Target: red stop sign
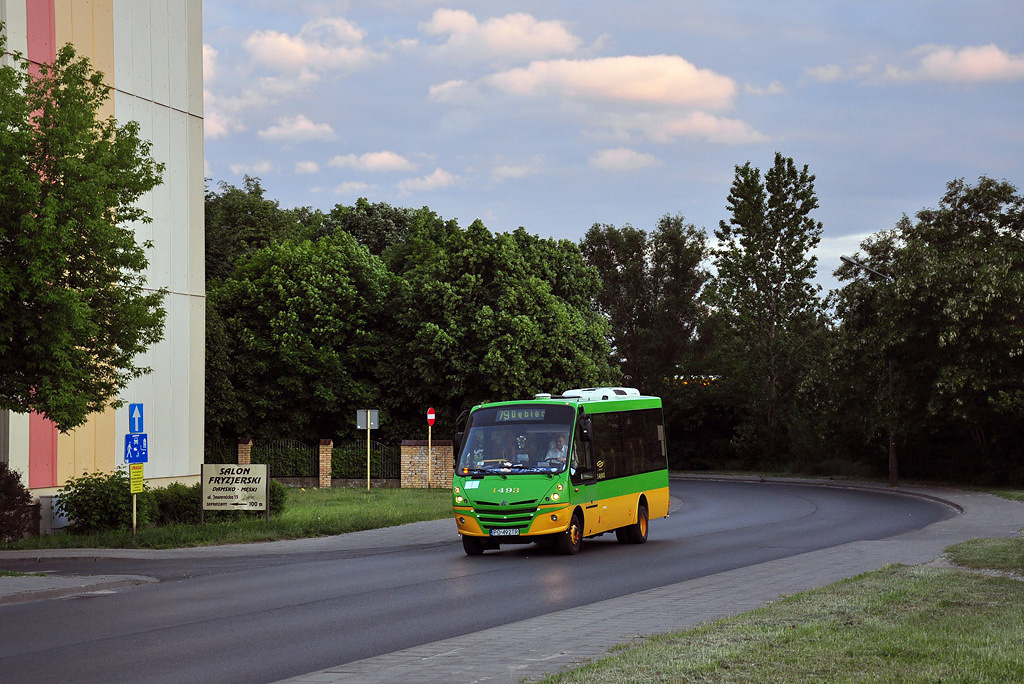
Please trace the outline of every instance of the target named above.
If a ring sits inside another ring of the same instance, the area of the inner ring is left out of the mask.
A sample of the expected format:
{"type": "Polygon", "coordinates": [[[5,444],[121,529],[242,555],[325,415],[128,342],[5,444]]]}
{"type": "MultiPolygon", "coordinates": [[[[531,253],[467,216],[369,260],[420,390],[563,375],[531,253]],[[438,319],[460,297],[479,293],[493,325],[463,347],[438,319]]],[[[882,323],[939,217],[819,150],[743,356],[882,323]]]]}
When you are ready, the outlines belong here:
{"type": "Polygon", "coordinates": [[[428,425],[432,426],[435,421],[435,412],[433,407],[428,408],[426,416],[428,425]]]}

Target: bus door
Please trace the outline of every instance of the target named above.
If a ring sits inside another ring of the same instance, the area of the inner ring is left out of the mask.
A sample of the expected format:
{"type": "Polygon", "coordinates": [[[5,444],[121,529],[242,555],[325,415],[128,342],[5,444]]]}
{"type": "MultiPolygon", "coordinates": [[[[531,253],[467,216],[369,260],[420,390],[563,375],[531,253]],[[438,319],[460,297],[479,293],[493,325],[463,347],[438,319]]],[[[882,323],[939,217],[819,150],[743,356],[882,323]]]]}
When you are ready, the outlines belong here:
{"type": "Polygon", "coordinates": [[[573,496],[572,501],[580,505],[584,512],[583,526],[585,535],[591,534],[597,519],[597,510],[598,504],[594,500],[596,477],[596,471],[594,463],[594,451],[592,442],[584,437],[580,426],[585,416],[581,413],[575,431],[570,459],[570,478],[573,489],[573,496]]]}

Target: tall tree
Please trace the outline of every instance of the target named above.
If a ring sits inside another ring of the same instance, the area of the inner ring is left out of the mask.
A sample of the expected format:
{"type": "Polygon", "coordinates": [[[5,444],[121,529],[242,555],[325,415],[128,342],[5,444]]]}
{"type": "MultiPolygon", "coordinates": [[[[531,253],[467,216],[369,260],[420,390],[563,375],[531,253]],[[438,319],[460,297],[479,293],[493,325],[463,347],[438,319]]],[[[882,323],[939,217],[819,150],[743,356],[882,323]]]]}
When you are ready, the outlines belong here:
{"type": "Polygon", "coordinates": [[[381,337],[392,279],[380,261],[344,232],[317,241],[279,241],[241,258],[233,273],[208,291],[209,308],[216,314],[209,333],[220,342],[212,348],[225,357],[212,358],[208,367],[207,427],[210,437],[256,436],[265,438],[300,437],[311,440],[331,436],[348,426],[355,409],[367,407],[378,394],[374,383],[375,360],[382,344],[397,343],[381,337]]]}
{"type": "Polygon", "coordinates": [[[463,230],[455,223],[420,211],[406,241],[385,251],[385,259],[402,283],[393,301],[396,316],[393,337],[404,342],[391,348],[382,368],[381,387],[396,414],[413,408],[415,420],[408,424],[411,431],[422,425],[421,408],[434,405],[442,422],[450,425],[461,410],[486,399],[522,398],[543,391],[559,391],[615,378],[608,362],[605,321],[590,308],[589,299],[569,294],[575,287],[592,293],[598,286],[596,273],[584,264],[576,245],[568,241],[548,241],[519,230],[511,234],[493,234],[478,220],[463,230]],[[547,279],[552,272],[560,273],[555,285],[547,279]]]}
{"type": "MultiPolygon", "coordinates": [[[[84,423],[89,414],[117,403],[117,394],[133,379],[151,370],[135,364],[137,356],[162,337],[165,312],[161,305],[165,292],[145,289],[146,243],[137,244],[131,224],[151,221],[135,201],[159,183],[163,167],[150,157],[150,143],[141,139],[136,121],[119,125],[114,118],[100,119],[98,113],[111,92],[97,72],[68,45],[60,49],[53,63],[39,65],[30,72],[27,60],[17,52],[0,71],[0,246],[0,408],[41,412],[65,431],[84,423]]],[[[0,53],[5,50],[5,35],[0,24],[0,53]]]]}
{"type": "Polygon", "coordinates": [[[820,240],[822,225],[810,216],[818,206],[813,179],[806,165],[799,170],[791,159],[776,153],[773,165],[764,175],[749,163],[737,167],[727,203],[731,218],[721,222],[715,234],[721,244],[715,258],[717,269],[714,303],[724,322],[722,369],[723,381],[732,391],[745,415],[740,427],[740,445],[763,456],[776,457],[788,450],[798,388],[814,355],[810,343],[821,334],[821,303],[812,280],[816,273],[816,258],[811,253],[820,240]]]}
{"type": "Polygon", "coordinates": [[[692,356],[696,332],[704,312],[698,298],[709,276],[701,264],[708,255],[706,235],[679,215],[664,215],[651,233],[626,225],[620,228],[598,224],[592,226],[581,242],[581,249],[587,262],[597,269],[602,285],[594,294],[598,310],[608,319],[610,327],[610,344],[628,382],[651,392],[659,392],[692,356]]]}
{"type": "Polygon", "coordinates": [[[276,200],[266,199],[260,179],[245,175],[242,189],[221,181],[218,185],[219,191],[207,189],[205,201],[205,222],[206,240],[205,249],[206,277],[208,281],[220,280],[228,277],[242,257],[278,241],[303,239],[312,235],[307,223],[319,223],[322,218],[306,209],[283,209],[276,200]]]}
{"type": "Polygon", "coordinates": [[[960,179],[950,182],[937,208],[918,211],[915,221],[905,216],[892,228],[864,241],[856,258],[888,278],[879,277],[844,264],[836,273],[841,280],[850,280],[835,297],[836,312],[841,322],[836,382],[845,388],[848,400],[866,408],[857,424],[865,442],[876,442],[888,408],[882,368],[887,357],[895,360],[896,424],[904,448],[900,464],[913,475],[1024,481],[1024,358],[1024,199],[1011,184],[982,176],[974,187],[960,179]],[[914,459],[916,453],[928,454],[928,459],[914,459]]]}

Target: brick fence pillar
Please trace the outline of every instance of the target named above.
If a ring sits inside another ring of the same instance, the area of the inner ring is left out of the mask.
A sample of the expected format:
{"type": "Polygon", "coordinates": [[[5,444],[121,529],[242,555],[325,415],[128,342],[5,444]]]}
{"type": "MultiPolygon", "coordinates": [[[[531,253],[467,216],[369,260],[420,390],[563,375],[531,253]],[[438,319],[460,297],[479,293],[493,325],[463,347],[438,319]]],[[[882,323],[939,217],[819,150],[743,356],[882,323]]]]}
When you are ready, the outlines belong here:
{"type": "Polygon", "coordinates": [[[237,449],[237,463],[241,465],[246,465],[251,463],[251,456],[252,440],[249,438],[239,438],[237,449]]]}
{"type": "Polygon", "coordinates": [[[333,441],[330,439],[321,439],[319,443],[319,488],[330,488],[332,485],[332,459],[333,441]]]}
{"type": "Polygon", "coordinates": [[[443,489],[452,487],[453,463],[453,448],[451,440],[433,440],[431,447],[432,455],[428,458],[427,440],[406,440],[401,443],[401,488],[434,488],[443,489]],[[428,462],[430,470],[428,474],[428,462]]]}

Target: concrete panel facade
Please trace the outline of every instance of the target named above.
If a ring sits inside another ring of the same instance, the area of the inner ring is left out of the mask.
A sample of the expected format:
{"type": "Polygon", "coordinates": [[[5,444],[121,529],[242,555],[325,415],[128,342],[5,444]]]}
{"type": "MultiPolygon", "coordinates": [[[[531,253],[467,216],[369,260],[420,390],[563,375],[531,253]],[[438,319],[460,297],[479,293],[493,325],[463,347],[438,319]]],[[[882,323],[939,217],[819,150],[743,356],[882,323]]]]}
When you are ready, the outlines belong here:
{"type": "MultiPolygon", "coordinates": [[[[5,22],[9,50],[23,52],[35,61],[49,61],[61,45],[69,42],[100,71],[114,92],[103,116],[114,115],[119,122],[138,121],[142,138],[152,141],[151,156],[166,165],[162,184],[139,200],[153,222],[132,226],[139,243],[150,241],[147,287],[168,289],[164,304],[167,314],[164,337],[137,361],[154,371],[132,383],[119,397],[126,403],[143,403],[150,453],[145,479],[156,486],[162,481],[198,479],[203,452],[205,305],[201,0],[0,0],[0,21],[5,22]]],[[[85,426],[60,436],[42,416],[0,415],[0,458],[21,471],[37,494],[50,494],[70,477],[97,470],[109,471],[121,464],[129,414],[127,406],[92,417],[85,426]]]]}

